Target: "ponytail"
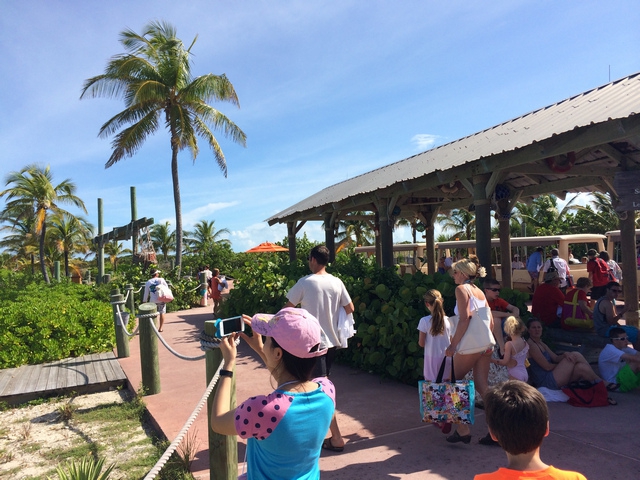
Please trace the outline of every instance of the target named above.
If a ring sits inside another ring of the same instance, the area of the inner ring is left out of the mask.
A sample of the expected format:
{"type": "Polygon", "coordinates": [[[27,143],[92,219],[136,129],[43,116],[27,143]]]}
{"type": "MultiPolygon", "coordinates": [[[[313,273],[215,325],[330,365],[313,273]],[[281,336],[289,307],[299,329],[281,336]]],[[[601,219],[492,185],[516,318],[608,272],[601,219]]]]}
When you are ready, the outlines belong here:
{"type": "Polygon", "coordinates": [[[432,313],[430,334],[433,336],[438,336],[444,334],[445,325],[444,321],[445,315],[443,304],[443,298],[440,292],[434,288],[426,292],[423,298],[425,302],[431,305],[430,309],[432,313]]]}

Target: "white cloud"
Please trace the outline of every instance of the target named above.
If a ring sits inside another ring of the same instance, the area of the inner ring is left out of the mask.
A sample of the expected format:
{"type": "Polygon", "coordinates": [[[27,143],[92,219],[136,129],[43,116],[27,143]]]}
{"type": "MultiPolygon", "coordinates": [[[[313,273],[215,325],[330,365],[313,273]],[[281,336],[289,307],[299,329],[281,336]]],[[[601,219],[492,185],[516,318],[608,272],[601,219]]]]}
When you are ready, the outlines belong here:
{"type": "Polygon", "coordinates": [[[411,140],[421,152],[429,149],[433,147],[438,139],[442,138],[438,135],[426,134],[418,134],[413,136],[411,140]]]}

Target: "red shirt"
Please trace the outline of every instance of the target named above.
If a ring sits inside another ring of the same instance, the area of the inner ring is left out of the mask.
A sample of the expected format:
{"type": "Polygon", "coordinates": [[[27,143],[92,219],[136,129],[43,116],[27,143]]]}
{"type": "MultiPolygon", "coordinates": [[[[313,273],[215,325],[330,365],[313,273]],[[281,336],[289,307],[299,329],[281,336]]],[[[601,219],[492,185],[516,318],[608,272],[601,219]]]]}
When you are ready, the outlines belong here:
{"type": "Polygon", "coordinates": [[[508,308],[509,304],[506,300],[505,300],[499,297],[496,298],[496,299],[492,301],[488,301],[488,305],[492,311],[508,312],[507,306],[508,308]]]}
{"type": "Polygon", "coordinates": [[[559,307],[564,306],[564,295],[559,288],[547,283],[543,283],[538,286],[535,291],[532,300],[532,314],[540,320],[544,325],[551,325],[557,323],[559,317],[557,312],[559,307]]]}
{"type": "Polygon", "coordinates": [[[599,287],[607,285],[609,283],[608,266],[601,258],[596,257],[594,260],[589,260],[587,263],[587,272],[592,275],[592,283],[594,287],[599,287]],[[603,268],[607,273],[602,273],[603,268]]]}

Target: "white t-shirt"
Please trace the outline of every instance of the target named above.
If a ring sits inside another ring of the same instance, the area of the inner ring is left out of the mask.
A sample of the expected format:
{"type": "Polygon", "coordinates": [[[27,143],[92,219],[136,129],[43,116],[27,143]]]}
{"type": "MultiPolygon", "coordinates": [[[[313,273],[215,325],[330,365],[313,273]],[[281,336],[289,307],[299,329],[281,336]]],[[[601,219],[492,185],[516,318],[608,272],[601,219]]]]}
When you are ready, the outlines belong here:
{"type": "Polygon", "coordinates": [[[300,279],[287,293],[287,299],[294,305],[299,305],[317,318],[323,330],[322,335],[321,348],[339,347],[340,343],[337,332],[338,328],[339,309],[351,304],[351,299],[342,281],[338,278],[330,274],[310,274],[300,279]]]}
{"type": "MultiPolygon", "coordinates": [[[[423,373],[426,380],[435,381],[444,356],[446,348],[450,345],[450,340],[452,333],[452,329],[448,317],[445,316],[444,321],[445,326],[443,334],[434,337],[430,333],[432,315],[421,317],[417,329],[421,332],[426,333],[424,352],[424,366],[423,373]]],[[[443,379],[450,379],[450,362],[446,362],[443,379]]]]}
{"type": "Polygon", "coordinates": [[[552,263],[557,270],[558,275],[561,281],[560,288],[563,288],[567,286],[567,282],[566,277],[569,272],[569,268],[567,262],[563,259],[556,256],[549,259],[544,263],[543,270],[546,273],[552,263]]]}
{"type": "Polygon", "coordinates": [[[621,350],[611,344],[607,344],[600,354],[598,361],[598,364],[601,377],[606,381],[612,383],[616,383],[616,376],[619,371],[626,363],[621,359],[622,355],[626,353],[632,355],[638,354],[638,352],[632,348],[626,347],[621,350]]]}

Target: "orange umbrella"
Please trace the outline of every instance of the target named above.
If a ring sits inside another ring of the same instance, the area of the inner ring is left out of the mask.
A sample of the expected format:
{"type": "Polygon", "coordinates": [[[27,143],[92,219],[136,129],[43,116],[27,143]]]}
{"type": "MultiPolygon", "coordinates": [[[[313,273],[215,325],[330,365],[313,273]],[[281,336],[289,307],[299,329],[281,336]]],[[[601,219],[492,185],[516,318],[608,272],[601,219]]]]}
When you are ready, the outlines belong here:
{"type": "Polygon", "coordinates": [[[263,242],[257,246],[250,249],[245,252],[248,253],[256,253],[277,252],[288,252],[289,250],[288,248],[269,242],[263,242]]]}

